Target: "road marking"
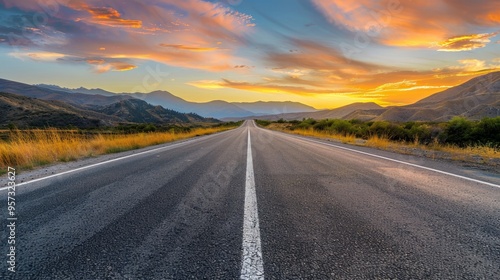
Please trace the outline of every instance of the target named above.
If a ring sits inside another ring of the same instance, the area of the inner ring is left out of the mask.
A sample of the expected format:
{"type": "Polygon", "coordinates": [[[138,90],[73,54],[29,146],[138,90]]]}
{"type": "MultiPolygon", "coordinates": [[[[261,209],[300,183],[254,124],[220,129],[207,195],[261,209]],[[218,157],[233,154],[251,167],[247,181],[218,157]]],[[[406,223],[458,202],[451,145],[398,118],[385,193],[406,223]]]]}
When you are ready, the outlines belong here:
{"type": "Polygon", "coordinates": [[[264,279],[264,274],[259,224],[257,203],[255,187],[255,183],[251,145],[250,131],[248,128],[247,164],[246,169],[245,196],[244,209],[243,238],[243,242],[242,246],[243,250],[242,257],[242,266],[240,279],[264,279]]]}
{"type": "Polygon", "coordinates": [[[283,132],[283,136],[287,136],[295,139],[300,140],[307,142],[311,142],[328,146],[361,154],[394,162],[426,170],[454,177],[469,181],[486,185],[498,188],[500,188],[500,185],[484,181],[471,178],[456,174],[432,168],[419,165],[382,156],[361,151],[340,146],[332,144],[301,137],[294,136],[284,133],[283,132]]]}
{"type": "MultiPolygon", "coordinates": [[[[153,149],[146,151],[133,154],[113,159],[98,163],[78,168],[51,175],[44,177],[25,182],[17,184],[16,183],[16,187],[32,183],[41,181],[63,175],[68,174],[87,169],[106,164],[117,161],[141,155],[159,151],[162,150],[169,150],[181,146],[207,139],[217,135],[223,134],[234,130],[230,130],[226,131],[207,136],[202,138],[198,138],[189,140],[179,143],[172,144],[167,146],[153,149]]],[[[1,191],[8,189],[8,187],[2,187],[0,190],[1,191]]]]}

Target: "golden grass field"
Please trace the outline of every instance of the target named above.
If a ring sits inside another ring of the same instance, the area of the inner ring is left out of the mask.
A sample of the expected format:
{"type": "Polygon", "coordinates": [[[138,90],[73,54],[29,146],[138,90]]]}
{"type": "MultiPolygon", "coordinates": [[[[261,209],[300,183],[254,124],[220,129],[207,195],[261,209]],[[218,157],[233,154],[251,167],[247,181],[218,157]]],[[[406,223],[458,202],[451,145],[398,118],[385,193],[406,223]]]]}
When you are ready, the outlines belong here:
{"type": "Polygon", "coordinates": [[[178,133],[168,132],[159,132],[128,134],[105,134],[101,133],[93,135],[83,135],[74,131],[66,131],[54,129],[41,129],[26,131],[12,131],[9,136],[9,140],[0,140],[0,172],[4,174],[8,166],[23,169],[28,169],[56,162],[65,162],[83,158],[141,148],[148,146],[160,144],[193,137],[198,136],[211,134],[230,129],[226,127],[217,127],[215,128],[199,128],[193,129],[189,132],[178,133]]]}
{"type": "Polygon", "coordinates": [[[437,142],[426,145],[418,143],[398,142],[389,140],[389,139],[375,135],[366,140],[356,138],[353,134],[345,136],[340,134],[334,134],[327,132],[310,129],[304,130],[297,129],[293,131],[287,128],[287,124],[280,124],[274,123],[266,127],[270,129],[298,135],[331,139],[342,143],[369,147],[406,154],[423,156],[435,159],[446,159],[485,164],[496,166],[500,165],[500,150],[487,146],[477,146],[461,147],[450,145],[444,145],[437,142]]]}

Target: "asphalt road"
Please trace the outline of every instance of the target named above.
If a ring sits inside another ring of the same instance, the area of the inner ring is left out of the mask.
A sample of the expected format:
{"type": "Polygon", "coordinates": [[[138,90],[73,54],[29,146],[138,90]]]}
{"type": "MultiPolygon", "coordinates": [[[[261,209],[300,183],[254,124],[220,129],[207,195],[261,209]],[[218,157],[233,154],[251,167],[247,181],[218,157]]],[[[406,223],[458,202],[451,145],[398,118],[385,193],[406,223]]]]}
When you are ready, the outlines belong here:
{"type": "Polygon", "coordinates": [[[167,144],[158,149],[40,180],[19,185],[16,190],[16,273],[8,271],[7,189],[0,190],[1,205],[0,210],[4,226],[1,235],[0,279],[239,279],[472,279],[500,279],[500,176],[482,171],[464,168],[458,165],[298,137],[257,128],[250,120],[238,129],[177,144],[167,144]]]}

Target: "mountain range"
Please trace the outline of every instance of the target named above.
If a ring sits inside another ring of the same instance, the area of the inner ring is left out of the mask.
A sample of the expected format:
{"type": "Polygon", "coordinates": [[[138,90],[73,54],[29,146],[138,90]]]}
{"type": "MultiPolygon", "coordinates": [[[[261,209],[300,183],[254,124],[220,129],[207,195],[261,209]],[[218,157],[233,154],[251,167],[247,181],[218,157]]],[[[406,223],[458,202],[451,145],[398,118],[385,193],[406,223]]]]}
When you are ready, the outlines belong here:
{"type": "MultiPolygon", "coordinates": [[[[289,120],[301,120],[305,118],[322,119],[357,119],[365,121],[391,121],[396,122],[419,121],[447,121],[456,116],[460,116],[474,120],[478,120],[487,117],[495,117],[500,116],[500,72],[495,72],[476,77],[458,86],[439,92],[410,105],[402,106],[398,106],[382,107],[374,103],[355,103],[335,109],[310,112],[289,113],[259,116],[259,119],[268,120],[276,120],[280,119],[289,120]]],[[[238,120],[238,118],[226,118],[225,120],[238,120]]]]}
{"type": "Polygon", "coordinates": [[[52,85],[31,85],[0,79],[0,126],[12,123],[22,126],[62,126],[70,124],[80,127],[106,126],[127,123],[185,124],[189,123],[218,122],[215,118],[219,118],[225,121],[257,118],[269,120],[300,120],[304,118],[325,119],[357,119],[367,121],[393,121],[397,122],[416,121],[446,121],[455,116],[461,116],[475,120],[483,118],[500,116],[500,72],[495,72],[473,78],[460,85],[435,94],[409,105],[382,107],[375,103],[356,103],[330,110],[321,110],[296,102],[263,102],[241,103],[221,101],[214,101],[202,103],[189,102],[166,91],[156,91],[149,93],[124,93],[118,94],[99,89],[88,89],[84,88],[70,89],[52,85]]]}
{"type": "Polygon", "coordinates": [[[201,103],[187,101],[167,91],[155,91],[148,93],[114,93],[99,89],[87,89],[82,87],[75,89],[70,89],[52,85],[38,84],[37,87],[60,91],[68,92],[76,94],[85,94],[111,96],[120,96],[130,98],[130,97],[140,99],[154,105],[158,105],[180,112],[188,113],[193,112],[205,117],[219,118],[226,118],[230,117],[234,118],[251,117],[275,114],[305,112],[313,112],[317,111],[315,108],[301,103],[288,101],[280,102],[273,101],[269,102],[257,101],[259,102],[229,102],[218,100],[201,103]]]}
{"type": "Polygon", "coordinates": [[[180,113],[176,111],[164,108],[158,105],[152,105],[142,100],[125,95],[110,95],[90,94],[74,92],[67,92],[0,79],[0,127],[5,127],[12,124],[18,127],[64,127],[73,126],[81,128],[90,128],[123,124],[146,123],[183,125],[197,123],[218,123],[218,120],[211,118],[205,118],[193,113],[180,113]]]}
{"type": "MultiPolygon", "coordinates": [[[[259,119],[274,121],[281,119],[288,120],[301,120],[305,118],[320,119],[340,119],[347,115],[359,110],[384,110],[384,108],[377,104],[373,102],[366,103],[354,103],[341,107],[335,109],[323,110],[311,112],[284,113],[258,116],[259,119]]],[[[228,121],[235,121],[241,118],[224,118],[221,120],[228,121]]],[[[248,117],[247,119],[251,119],[254,117],[248,117]]]]}

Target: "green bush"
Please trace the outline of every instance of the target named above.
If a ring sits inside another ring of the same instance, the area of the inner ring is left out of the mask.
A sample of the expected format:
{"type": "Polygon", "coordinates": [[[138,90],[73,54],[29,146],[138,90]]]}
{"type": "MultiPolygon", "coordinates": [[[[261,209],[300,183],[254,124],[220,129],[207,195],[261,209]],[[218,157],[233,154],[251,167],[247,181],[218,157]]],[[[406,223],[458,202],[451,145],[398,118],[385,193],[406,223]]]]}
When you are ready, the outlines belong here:
{"type": "MultiPolygon", "coordinates": [[[[471,121],[461,117],[456,117],[448,122],[443,123],[427,122],[417,122],[395,123],[385,121],[365,122],[358,120],[352,120],[326,119],[322,120],[304,119],[301,121],[293,121],[287,122],[283,120],[277,121],[280,123],[286,123],[290,124],[289,130],[302,129],[313,129],[319,131],[326,131],[332,133],[346,135],[354,135],[359,138],[367,139],[372,136],[386,137],[394,141],[416,142],[424,144],[430,144],[437,140],[443,144],[452,144],[460,146],[477,145],[487,145],[500,147],[500,117],[492,118],[486,118],[480,121],[471,121]]],[[[264,121],[259,121],[264,124],[265,127],[272,122],[264,121]]]]}
{"type": "Polygon", "coordinates": [[[271,122],[266,120],[255,120],[255,121],[258,125],[266,127],[267,126],[271,124],[271,122]]]}

